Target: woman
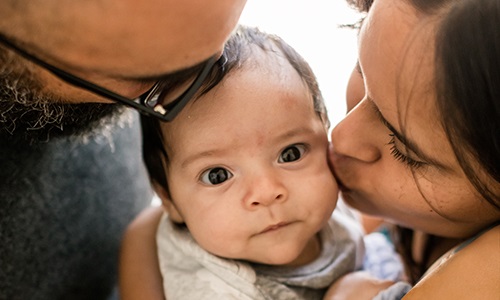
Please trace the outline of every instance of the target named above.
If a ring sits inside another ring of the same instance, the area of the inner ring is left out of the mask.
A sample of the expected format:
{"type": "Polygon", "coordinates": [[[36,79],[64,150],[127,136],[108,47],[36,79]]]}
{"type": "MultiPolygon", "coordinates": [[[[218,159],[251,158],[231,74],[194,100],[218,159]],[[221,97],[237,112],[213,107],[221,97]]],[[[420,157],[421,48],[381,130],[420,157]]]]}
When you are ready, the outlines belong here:
{"type": "MultiPolygon", "coordinates": [[[[404,255],[408,264],[409,277],[416,285],[404,299],[498,299],[500,292],[500,100],[500,35],[497,30],[500,17],[500,2],[496,0],[464,0],[460,1],[434,0],[375,0],[355,3],[358,7],[369,11],[361,26],[359,34],[359,63],[350,80],[347,95],[350,107],[357,105],[332,131],[332,149],[330,156],[332,167],[342,187],[343,199],[353,207],[367,214],[381,217],[406,229],[400,229],[399,247],[406,248],[404,255]]],[[[347,293],[348,277],[336,287],[338,292],[347,293]]]]}
{"type": "MultiPolygon", "coordinates": [[[[333,129],[330,161],[341,186],[344,200],[362,212],[380,217],[405,228],[396,243],[406,247],[411,281],[416,283],[404,299],[497,299],[500,294],[500,179],[500,34],[497,29],[500,18],[500,4],[498,0],[376,0],[359,3],[359,7],[369,11],[359,32],[359,67],[354,71],[348,87],[348,103],[352,111],[333,129]]],[[[125,241],[124,259],[135,260],[138,251],[152,251],[158,212],[154,211],[145,214],[132,225],[125,241]],[[141,242],[149,236],[149,245],[141,242]]],[[[368,300],[388,284],[368,279],[359,273],[352,273],[333,285],[329,295],[338,299],[361,299],[362,290],[368,300]]],[[[137,264],[138,279],[153,284],[157,275],[137,264]]]]}

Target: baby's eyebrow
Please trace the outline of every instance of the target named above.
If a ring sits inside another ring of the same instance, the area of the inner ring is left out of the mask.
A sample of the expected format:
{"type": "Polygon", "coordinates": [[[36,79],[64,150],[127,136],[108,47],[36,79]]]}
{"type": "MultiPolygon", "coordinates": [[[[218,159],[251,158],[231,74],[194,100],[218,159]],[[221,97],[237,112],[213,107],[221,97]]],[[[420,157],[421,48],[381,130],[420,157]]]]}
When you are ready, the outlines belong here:
{"type": "MultiPolygon", "coordinates": [[[[218,156],[222,156],[233,150],[226,147],[220,148],[215,148],[209,149],[189,155],[181,162],[181,167],[185,168],[196,161],[204,158],[218,156]]],[[[296,136],[312,135],[314,132],[313,130],[307,127],[298,127],[287,131],[277,136],[270,140],[270,143],[281,143],[290,139],[296,136]]]]}
{"type": "Polygon", "coordinates": [[[227,152],[227,149],[219,148],[215,149],[211,149],[200,152],[195,153],[186,157],[182,162],[180,167],[185,168],[197,160],[213,156],[218,156],[222,155],[227,152]]]}
{"type": "Polygon", "coordinates": [[[283,133],[277,136],[274,140],[274,141],[279,142],[284,141],[288,139],[292,138],[296,136],[303,135],[311,135],[315,132],[313,130],[307,127],[297,127],[299,128],[294,128],[283,133]]]}

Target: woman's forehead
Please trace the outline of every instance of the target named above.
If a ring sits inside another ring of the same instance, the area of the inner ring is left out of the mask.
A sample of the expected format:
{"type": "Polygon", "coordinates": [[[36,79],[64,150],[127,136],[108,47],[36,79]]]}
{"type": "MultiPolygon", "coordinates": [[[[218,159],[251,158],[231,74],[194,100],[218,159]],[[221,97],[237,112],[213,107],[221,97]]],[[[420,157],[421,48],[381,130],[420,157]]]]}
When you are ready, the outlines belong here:
{"type": "Polygon", "coordinates": [[[454,165],[452,152],[441,124],[436,105],[436,89],[434,73],[435,67],[434,39],[435,29],[435,24],[418,18],[415,9],[403,1],[377,0],[371,10],[360,32],[360,64],[364,77],[367,96],[373,102],[384,118],[390,124],[398,131],[414,142],[430,157],[435,157],[447,165],[454,165]]]}
{"type": "Polygon", "coordinates": [[[398,100],[417,97],[421,103],[425,99],[434,99],[435,88],[434,83],[434,38],[435,24],[418,19],[415,10],[412,6],[401,1],[397,4],[390,0],[378,0],[374,5],[363,25],[360,34],[360,51],[359,58],[362,71],[366,79],[366,87],[369,93],[373,93],[372,97],[376,99],[380,98],[398,100]]]}

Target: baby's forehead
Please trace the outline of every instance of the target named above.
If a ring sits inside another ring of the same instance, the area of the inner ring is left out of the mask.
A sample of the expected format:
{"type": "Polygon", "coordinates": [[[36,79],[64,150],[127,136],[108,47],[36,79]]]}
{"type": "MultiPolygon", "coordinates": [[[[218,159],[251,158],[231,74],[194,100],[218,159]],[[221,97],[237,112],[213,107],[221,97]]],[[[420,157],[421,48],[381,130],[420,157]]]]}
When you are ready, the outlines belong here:
{"type": "Polygon", "coordinates": [[[270,49],[263,49],[255,45],[252,45],[248,55],[241,63],[239,67],[232,71],[239,72],[250,72],[248,71],[258,72],[264,75],[272,75],[284,80],[288,80],[292,75],[295,76],[297,75],[302,76],[295,68],[282,50],[275,46],[270,49]]]}
{"type": "MultiPolygon", "coordinates": [[[[315,110],[311,92],[299,74],[280,51],[269,53],[258,48],[252,55],[247,57],[243,63],[226,74],[221,81],[208,92],[187,104],[179,116],[172,122],[166,124],[164,128],[170,132],[174,132],[179,129],[177,125],[182,126],[195,124],[202,120],[206,121],[212,118],[222,117],[219,111],[223,110],[229,115],[233,108],[237,109],[241,106],[246,106],[248,110],[260,110],[270,102],[278,106],[280,101],[285,105],[294,101],[308,110],[315,110]],[[258,99],[253,99],[255,94],[268,99],[263,102],[258,102],[258,99]],[[190,120],[186,122],[185,115],[189,115],[190,120]]],[[[240,126],[238,123],[233,126],[240,126]]]]}

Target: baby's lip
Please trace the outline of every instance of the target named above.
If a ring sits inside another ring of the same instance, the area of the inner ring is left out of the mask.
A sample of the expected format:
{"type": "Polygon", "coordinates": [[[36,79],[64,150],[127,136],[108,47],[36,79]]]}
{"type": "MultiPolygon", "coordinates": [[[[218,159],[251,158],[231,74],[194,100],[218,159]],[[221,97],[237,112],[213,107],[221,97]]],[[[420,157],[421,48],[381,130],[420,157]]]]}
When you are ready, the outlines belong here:
{"type": "Polygon", "coordinates": [[[258,234],[261,234],[276,230],[286,226],[290,224],[292,222],[281,222],[274,224],[267,227],[258,234]]]}

